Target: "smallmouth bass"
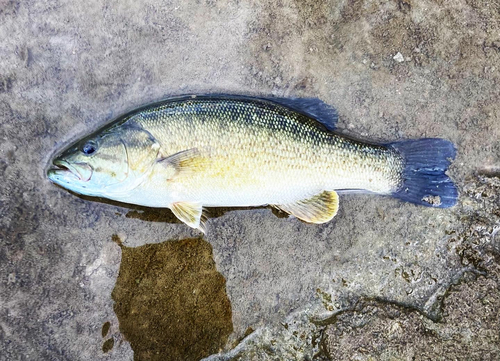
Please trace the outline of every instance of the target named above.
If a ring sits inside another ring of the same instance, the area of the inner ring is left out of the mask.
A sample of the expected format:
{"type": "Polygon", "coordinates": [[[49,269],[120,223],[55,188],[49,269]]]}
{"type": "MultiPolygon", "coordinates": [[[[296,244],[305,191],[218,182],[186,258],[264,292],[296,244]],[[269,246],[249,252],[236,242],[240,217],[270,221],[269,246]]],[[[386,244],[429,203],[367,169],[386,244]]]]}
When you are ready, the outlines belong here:
{"type": "Polygon", "coordinates": [[[322,223],[330,221],[337,213],[339,201],[338,192],[360,190],[394,197],[420,205],[443,208],[454,206],[459,195],[452,181],[445,173],[456,152],[453,144],[447,140],[434,138],[402,141],[384,144],[372,144],[353,139],[333,132],[338,115],[334,109],[317,99],[258,98],[228,95],[224,96],[191,96],[172,98],[143,107],[121,116],[85,138],[70,145],[54,158],[47,175],[51,181],[78,194],[102,197],[122,202],[152,207],[169,207],[178,218],[189,226],[204,231],[203,207],[233,207],[272,205],[308,223],[322,223]]]}

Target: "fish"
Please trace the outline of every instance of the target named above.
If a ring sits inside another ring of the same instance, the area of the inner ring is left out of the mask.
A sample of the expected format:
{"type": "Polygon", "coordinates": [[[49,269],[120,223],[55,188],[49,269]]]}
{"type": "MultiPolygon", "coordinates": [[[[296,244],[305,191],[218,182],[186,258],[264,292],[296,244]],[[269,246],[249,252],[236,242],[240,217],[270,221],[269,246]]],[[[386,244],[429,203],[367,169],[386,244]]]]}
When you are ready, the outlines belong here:
{"type": "Polygon", "coordinates": [[[51,182],[77,194],[104,198],[125,203],[150,207],[169,208],[177,218],[190,227],[206,232],[206,207],[254,207],[270,205],[308,223],[321,224],[333,219],[339,210],[339,193],[364,192],[391,196],[414,204],[438,208],[448,208],[456,204],[458,197],[457,187],[446,173],[457,152],[453,142],[438,138],[411,139],[385,143],[367,142],[335,132],[338,115],[336,109],[316,98],[272,98],[229,95],[190,95],[171,98],[141,107],[125,114],[65,148],[54,157],[47,175],[51,182]]]}

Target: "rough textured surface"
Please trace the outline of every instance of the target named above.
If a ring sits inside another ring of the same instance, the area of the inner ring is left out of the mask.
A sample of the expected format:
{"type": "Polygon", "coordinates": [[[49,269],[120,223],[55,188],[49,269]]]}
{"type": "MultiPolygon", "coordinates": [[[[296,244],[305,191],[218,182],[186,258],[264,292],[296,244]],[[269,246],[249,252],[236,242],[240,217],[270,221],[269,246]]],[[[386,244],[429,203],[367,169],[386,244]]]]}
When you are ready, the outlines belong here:
{"type": "Polygon", "coordinates": [[[410,360],[496,360],[500,358],[499,337],[499,316],[500,299],[498,289],[498,268],[493,278],[481,278],[471,283],[453,287],[444,303],[445,315],[440,323],[435,323],[418,313],[398,306],[371,302],[364,302],[357,305],[353,311],[346,312],[337,318],[335,324],[328,329],[328,352],[333,360],[410,360]]]}
{"type": "Polygon", "coordinates": [[[429,319],[420,313],[397,305],[372,301],[362,301],[351,310],[341,313],[334,318],[332,325],[327,328],[324,346],[333,360],[392,360],[397,359],[410,360],[451,360],[495,360],[500,358],[500,242],[497,235],[500,230],[500,178],[481,176],[470,181],[464,189],[464,205],[462,223],[457,229],[449,232],[454,236],[450,240],[451,244],[458,242],[457,252],[461,257],[462,263],[473,267],[459,285],[452,286],[442,303],[442,316],[438,322],[429,319]]]}
{"type": "Polygon", "coordinates": [[[484,188],[499,192],[471,175],[500,173],[500,23],[499,1],[404,1],[258,1],[254,2],[204,1],[122,1],[52,2],[0,0],[0,268],[0,360],[22,359],[121,360],[134,358],[130,342],[122,340],[111,294],[119,274],[121,250],[110,238],[117,233],[126,248],[199,236],[164,212],[148,211],[157,215],[155,223],[144,210],[79,198],[50,184],[45,177],[46,162],[56,149],[133,107],[173,94],[219,92],[288,96],[315,96],[339,108],[339,128],[347,134],[377,140],[441,136],[457,144],[458,156],[450,172],[462,194],[460,206],[449,210],[425,209],[386,198],[363,195],[341,196],[339,214],[332,222],[319,226],[304,224],[293,218],[276,217],[269,209],[227,211],[209,220],[206,241],[210,242],[217,271],[226,279],[226,292],[231,303],[233,330],[223,350],[230,354],[211,358],[302,359],[323,358],[327,351],[336,354],[335,328],[355,324],[356,313],[372,309],[373,329],[353,328],[345,337],[366,336],[367,357],[378,358],[390,343],[370,332],[385,327],[394,313],[401,313],[401,326],[435,327],[436,337],[414,332],[414,351],[427,340],[436,343],[436,358],[450,344],[443,337],[478,332],[486,337],[472,335],[459,346],[480,356],[496,355],[494,340],[488,336],[498,323],[471,323],[458,330],[456,315],[461,304],[452,300],[454,291],[470,297],[467,320],[485,319],[489,305],[479,306],[481,292],[490,290],[491,304],[498,302],[494,250],[498,248],[495,208],[482,196],[484,188]],[[446,298],[449,287],[474,269],[486,274],[459,286],[446,298]],[[103,323],[111,323],[106,337],[102,336],[103,323]]]}

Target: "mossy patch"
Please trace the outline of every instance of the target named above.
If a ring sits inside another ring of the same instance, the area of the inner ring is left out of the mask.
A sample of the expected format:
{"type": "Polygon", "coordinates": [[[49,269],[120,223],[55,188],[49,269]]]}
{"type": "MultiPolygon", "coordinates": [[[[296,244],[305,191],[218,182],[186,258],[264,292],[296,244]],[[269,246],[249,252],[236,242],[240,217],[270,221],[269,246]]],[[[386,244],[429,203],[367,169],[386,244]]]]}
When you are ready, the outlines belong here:
{"type": "Polygon", "coordinates": [[[225,288],[225,279],[216,269],[210,244],[202,239],[188,239],[177,241],[171,241],[134,248],[124,247],[115,235],[112,239],[122,247],[122,259],[118,278],[111,296],[115,302],[114,310],[119,320],[120,331],[130,343],[134,353],[134,360],[198,360],[220,350],[225,344],[229,335],[233,331],[231,307],[225,288]]]}

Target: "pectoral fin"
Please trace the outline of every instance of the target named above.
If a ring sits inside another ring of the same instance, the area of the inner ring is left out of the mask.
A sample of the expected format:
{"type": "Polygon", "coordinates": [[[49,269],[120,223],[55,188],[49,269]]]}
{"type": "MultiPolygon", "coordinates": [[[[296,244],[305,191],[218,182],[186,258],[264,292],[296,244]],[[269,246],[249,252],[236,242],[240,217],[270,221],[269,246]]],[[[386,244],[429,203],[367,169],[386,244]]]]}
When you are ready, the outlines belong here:
{"type": "Polygon", "coordinates": [[[173,176],[177,175],[181,173],[192,172],[198,171],[205,167],[209,165],[209,157],[208,153],[204,154],[197,148],[193,148],[184,150],[169,156],[160,156],[157,162],[163,166],[167,168],[171,168],[174,172],[173,176]]]}
{"type": "Polygon", "coordinates": [[[283,205],[276,205],[274,206],[306,222],[319,224],[329,222],[337,214],[339,202],[338,194],[334,191],[325,191],[308,199],[301,200],[297,202],[283,205]]]}
{"type": "Polygon", "coordinates": [[[176,217],[190,227],[198,229],[204,233],[205,233],[205,227],[204,222],[205,218],[203,214],[203,209],[201,205],[197,203],[183,202],[176,202],[171,205],[170,208],[176,217]]]}

